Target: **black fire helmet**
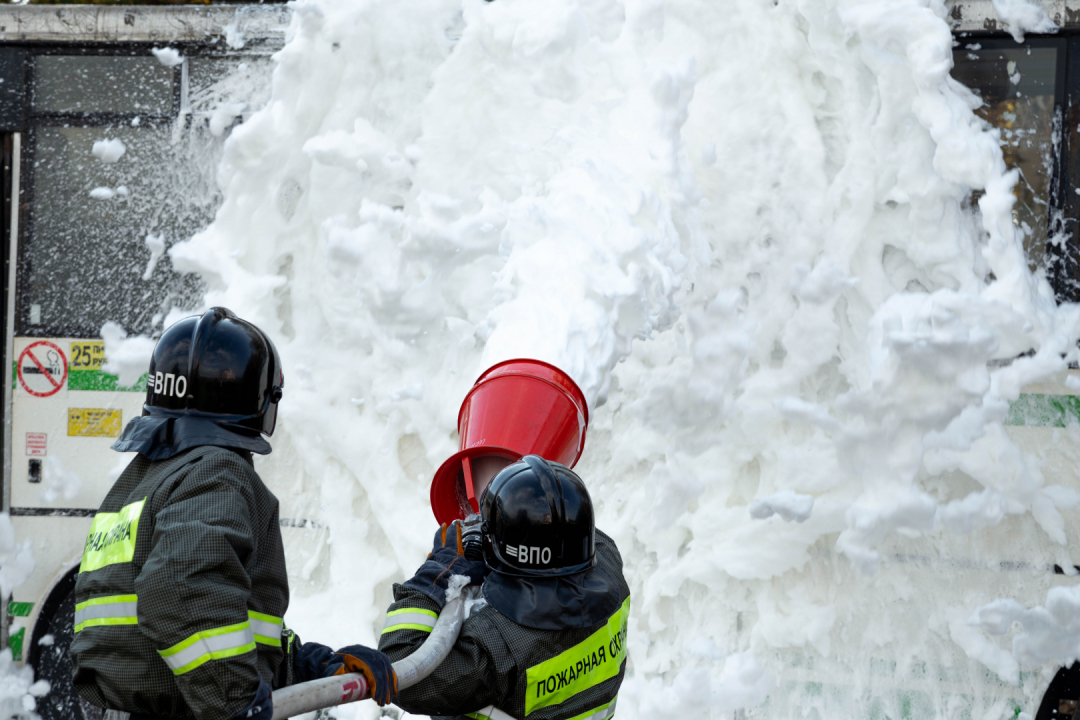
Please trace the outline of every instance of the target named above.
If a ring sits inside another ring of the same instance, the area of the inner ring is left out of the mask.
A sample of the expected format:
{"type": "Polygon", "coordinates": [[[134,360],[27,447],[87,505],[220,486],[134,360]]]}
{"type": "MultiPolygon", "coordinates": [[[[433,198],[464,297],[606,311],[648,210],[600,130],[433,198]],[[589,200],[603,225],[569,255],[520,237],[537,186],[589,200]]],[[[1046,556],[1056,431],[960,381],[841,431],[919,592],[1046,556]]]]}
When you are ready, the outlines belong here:
{"type": "Polygon", "coordinates": [[[284,381],[280,358],[270,338],[253,324],[241,319],[226,308],[214,307],[202,315],[185,318],[170,326],[161,336],[151,358],[144,415],[172,417],[203,417],[224,427],[243,432],[272,434],[276,424],[277,404],[282,398],[284,381]]]}
{"type": "Polygon", "coordinates": [[[481,501],[485,561],[491,569],[502,574],[526,577],[558,577],[584,572],[595,565],[595,524],[592,502],[583,481],[569,468],[536,455],[529,455],[500,471],[485,491],[481,501]]]}

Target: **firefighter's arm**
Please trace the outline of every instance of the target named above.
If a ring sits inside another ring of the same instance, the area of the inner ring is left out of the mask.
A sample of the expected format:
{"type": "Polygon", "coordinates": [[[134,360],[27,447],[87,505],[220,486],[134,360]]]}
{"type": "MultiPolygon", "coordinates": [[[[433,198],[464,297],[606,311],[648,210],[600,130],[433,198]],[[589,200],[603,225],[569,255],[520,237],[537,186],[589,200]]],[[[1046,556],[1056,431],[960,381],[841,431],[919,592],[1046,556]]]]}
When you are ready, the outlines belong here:
{"type": "MultiPolygon", "coordinates": [[[[496,632],[484,633],[484,640],[479,637],[467,622],[450,653],[431,675],[410,688],[400,690],[393,702],[412,714],[445,715],[458,715],[476,711],[489,705],[498,705],[503,698],[512,696],[513,671],[500,673],[492,656],[492,644],[503,642],[496,632]]],[[[396,662],[418,649],[427,638],[441,610],[440,605],[425,594],[403,585],[394,585],[395,602],[390,606],[380,638],[379,649],[396,662]]]]}
{"type": "Polygon", "coordinates": [[[171,669],[186,703],[196,718],[230,718],[253,703],[261,683],[257,662],[256,643],[247,608],[251,587],[244,563],[254,550],[254,535],[241,458],[220,454],[196,463],[180,483],[173,487],[169,500],[157,515],[150,554],[135,582],[139,628],[154,644],[163,662],[171,669]]]}
{"type": "Polygon", "coordinates": [[[347,646],[334,651],[330,647],[314,642],[303,643],[297,635],[290,630],[287,636],[287,661],[289,665],[287,684],[306,682],[320,678],[354,672],[363,674],[367,681],[371,697],[381,706],[391,702],[397,687],[397,679],[388,657],[379,651],[362,645],[347,646]]]}
{"type": "Polygon", "coordinates": [[[456,521],[448,525],[444,524],[435,532],[432,551],[411,579],[404,584],[408,588],[424,593],[441,608],[446,603],[446,594],[451,578],[456,575],[469,577],[469,585],[480,585],[489,570],[482,560],[471,560],[465,556],[461,523],[456,521]]]}

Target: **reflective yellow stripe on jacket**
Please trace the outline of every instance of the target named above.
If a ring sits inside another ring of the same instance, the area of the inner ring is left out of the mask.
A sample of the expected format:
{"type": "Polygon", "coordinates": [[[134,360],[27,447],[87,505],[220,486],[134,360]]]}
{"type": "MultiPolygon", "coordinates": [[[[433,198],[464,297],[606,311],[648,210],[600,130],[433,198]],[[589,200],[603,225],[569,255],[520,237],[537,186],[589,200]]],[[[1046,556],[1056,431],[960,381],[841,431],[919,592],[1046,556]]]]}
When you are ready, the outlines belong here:
{"type": "MultiPolygon", "coordinates": [[[[137,625],[137,595],[129,594],[94,598],[76,605],[74,621],[74,631],[78,632],[87,627],[110,625],[137,625]]],[[[284,623],[282,618],[248,610],[249,620],[255,642],[280,648],[284,623]]]]}
{"type": "Polygon", "coordinates": [[[198,632],[159,654],[177,676],[191,671],[211,660],[233,657],[257,649],[250,620],[241,623],[198,632]]]}
{"type": "MultiPolygon", "coordinates": [[[[601,706],[594,708],[574,717],[568,720],[608,720],[614,716],[617,698],[601,706]]],[[[476,720],[517,720],[509,714],[492,705],[475,712],[466,713],[465,715],[476,720]]]]}
{"type": "Polygon", "coordinates": [[[569,720],[607,720],[614,716],[615,712],[617,697],[608,703],[588,711],[569,720]]]}
{"type": "Polygon", "coordinates": [[[86,627],[113,625],[137,625],[137,594],[128,594],[94,598],[76,605],[74,620],[74,632],[78,633],[86,627]]]}
{"type": "Polygon", "coordinates": [[[466,713],[466,717],[474,718],[474,720],[517,720],[510,715],[492,705],[475,712],[466,713]]]}
{"type": "Polygon", "coordinates": [[[626,658],[625,644],[630,602],[628,597],[606,624],[583,641],[552,658],[527,669],[527,681],[525,707],[527,715],[538,709],[562,703],[581,692],[589,689],[617,675],[626,658]]]}
{"type": "Polygon", "coordinates": [[[146,499],[125,506],[117,512],[107,513],[100,512],[95,515],[85,543],[80,569],[81,573],[89,572],[116,563],[129,562],[133,559],[139,521],[146,499]]]}
{"type": "Polygon", "coordinates": [[[380,634],[384,634],[395,631],[408,629],[429,632],[433,629],[438,618],[438,614],[434,611],[418,608],[403,608],[387,613],[385,624],[380,634]]]}
{"type": "Polygon", "coordinates": [[[281,647],[282,630],[284,626],[283,618],[248,610],[248,614],[254,637],[256,643],[281,647]]]}

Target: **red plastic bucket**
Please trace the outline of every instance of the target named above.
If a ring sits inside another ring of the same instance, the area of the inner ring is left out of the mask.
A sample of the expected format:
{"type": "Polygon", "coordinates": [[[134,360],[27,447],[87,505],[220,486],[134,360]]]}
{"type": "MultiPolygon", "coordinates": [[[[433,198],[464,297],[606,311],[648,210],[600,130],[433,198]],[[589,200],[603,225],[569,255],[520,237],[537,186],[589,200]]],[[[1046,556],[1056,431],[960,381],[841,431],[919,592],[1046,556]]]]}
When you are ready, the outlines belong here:
{"type": "Polygon", "coordinates": [[[481,375],[463,401],[458,418],[460,450],[443,464],[434,476],[430,495],[433,512],[440,523],[448,523],[479,510],[479,494],[473,483],[473,465],[478,459],[491,457],[513,462],[528,454],[535,454],[573,468],[583,450],[588,421],[588,408],[583,393],[568,375],[553,365],[533,359],[515,359],[496,364],[481,375]]]}

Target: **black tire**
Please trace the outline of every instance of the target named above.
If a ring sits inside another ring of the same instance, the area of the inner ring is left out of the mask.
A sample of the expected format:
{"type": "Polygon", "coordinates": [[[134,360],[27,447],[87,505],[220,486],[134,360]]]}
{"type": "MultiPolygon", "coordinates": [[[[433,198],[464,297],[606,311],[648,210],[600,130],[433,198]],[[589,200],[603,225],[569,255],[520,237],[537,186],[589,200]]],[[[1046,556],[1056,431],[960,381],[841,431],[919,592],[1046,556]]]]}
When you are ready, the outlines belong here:
{"type": "Polygon", "coordinates": [[[1080,663],[1074,663],[1069,668],[1062,667],[1051,682],[1044,696],[1039,709],[1034,720],[1063,720],[1074,717],[1080,706],[1080,663]]]}
{"type": "Polygon", "coordinates": [[[50,685],[50,692],[38,700],[36,712],[45,720],[102,720],[105,710],[85,702],[74,690],[72,682],[73,667],[69,652],[73,637],[73,623],[75,611],[75,572],[71,572],[56,586],[43,606],[34,630],[30,645],[27,651],[27,659],[35,671],[35,678],[47,680],[50,685]],[[40,640],[50,634],[53,639],[52,645],[41,645],[40,640]]]}

